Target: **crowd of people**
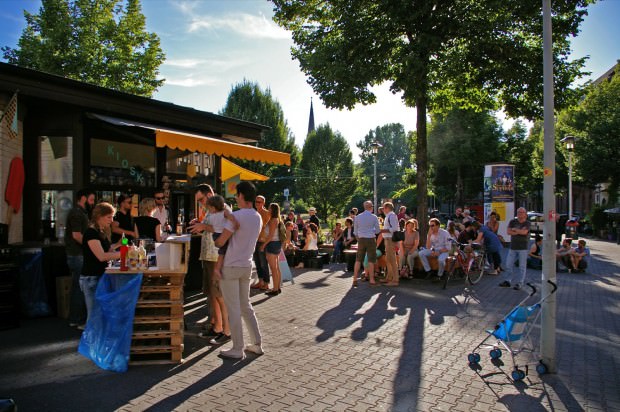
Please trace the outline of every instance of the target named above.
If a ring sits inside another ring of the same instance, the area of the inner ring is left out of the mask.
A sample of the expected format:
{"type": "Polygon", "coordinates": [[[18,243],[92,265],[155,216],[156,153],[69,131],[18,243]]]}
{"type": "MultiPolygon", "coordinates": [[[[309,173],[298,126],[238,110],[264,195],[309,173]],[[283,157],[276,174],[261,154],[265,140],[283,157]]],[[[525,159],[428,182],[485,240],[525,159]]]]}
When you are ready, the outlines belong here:
{"type": "MultiPolygon", "coordinates": [[[[203,271],[203,293],[207,296],[208,322],[200,335],[214,345],[220,345],[232,340],[232,349],[220,351],[221,356],[240,359],[248,352],[263,354],[260,328],[249,298],[251,289],[257,289],[272,297],[280,295],[282,279],[279,257],[283,251],[289,263],[296,267],[303,267],[318,254],[321,223],[314,207],[309,208],[307,220],[293,210],[283,217],[278,203],[266,204],[265,197],[257,194],[255,186],[247,181],[237,184],[235,212],[208,184],[200,184],[195,191],[199,219],[192,220],[188,226],[189,232],[201,236],[200,259],[203,271]],[[243,321],[248,328],[251,342],[245,345],[242,328],[243,321]],[[259,279],[251,284],[253,265],[259,279]]],[[[364,201],[362,212],[353,207],[343,222],[337,222],[331,231],[333,251],[331,262],[342,262],[344,250],[355,249],[352,287],[358,287],[358,280],[368,281],[369,285],[399,286],[399,279],[413,277],[418,258],[427,278],[441,280],[449,257],[458,245],[477,243],[484,246],[491,274],[505,273],[500,286],[519,290],[524,285],[527,267],[542,269],[542,239],[538,234],[530,247],[530,225],[525,208],[518,208],[516,217],[510,220],[506,231],[511,240],[504,271],[501,256],[503,245],[497,213],[491,213],[486,224],[482,224],[473,217],[469,210],[458,208],[443,229],[438,218],[431,216],[426,241],[420,239],[417,222],[402,205],[396,213],[393,203],[385,201],[375,215],[372,201],[364,201]]],[[[67,262],[72,275],[69,323],[82,329],[92,310],[97,284],[111,260],[119,259],[121,241],[147,238],[160,243],[171,231],[169,210],[165,207],[163,191],[157,191],[152,198],[145,198],[140,201],[138,217],[131,217],[132,196],[122,195],[117,198],[117,208],[106,202],[95,204],[95,194],[87,189],[77,192],[75,207],[69,212],[66,225],[66,246],[67,262]]],[[[577,248],[572,246],[573,239],[565,238],[556,254],[558,263],[568,271],[585,271],[589,252],[585,240],[579,240],[577,248]]]]}

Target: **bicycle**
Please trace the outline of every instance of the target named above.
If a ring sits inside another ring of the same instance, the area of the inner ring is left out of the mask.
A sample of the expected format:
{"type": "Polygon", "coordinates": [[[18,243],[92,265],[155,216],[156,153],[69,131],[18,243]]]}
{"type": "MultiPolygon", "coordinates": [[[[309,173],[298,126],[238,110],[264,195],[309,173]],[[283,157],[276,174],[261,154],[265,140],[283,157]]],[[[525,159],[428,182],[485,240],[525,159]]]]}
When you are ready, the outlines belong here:
{"type": "Polygon", "coordinates": [[[456,248],[453,255],[448,258],[450,260],[446,264],[447,267],[444,274],[443,285],[443,289],[446,289],[449,281],[455,274],[459,274],[461,278],[465,278],[470,285],[475,285],[480,281],[484,273],[484,266],[486,258],[484,248],[479,243],[463,244],[451,239],[456,248]]]}

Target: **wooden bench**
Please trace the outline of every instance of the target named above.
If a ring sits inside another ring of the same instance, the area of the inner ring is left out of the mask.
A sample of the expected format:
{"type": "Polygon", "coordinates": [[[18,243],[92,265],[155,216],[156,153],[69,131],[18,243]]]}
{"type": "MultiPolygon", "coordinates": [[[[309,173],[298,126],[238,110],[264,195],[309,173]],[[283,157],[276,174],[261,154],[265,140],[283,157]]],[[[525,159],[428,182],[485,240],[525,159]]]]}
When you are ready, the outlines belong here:
{"type": "MultiPolygon", "coordinates": [[[[425,271],[421,260],[418,256],[417,258],[416,256],[413,270],[416,272],[420,273],[424,273],[425,271]]],[[[429,256],[428,259],[431,270],[438,270],[438,262],[437,257],[429,256]]]]}

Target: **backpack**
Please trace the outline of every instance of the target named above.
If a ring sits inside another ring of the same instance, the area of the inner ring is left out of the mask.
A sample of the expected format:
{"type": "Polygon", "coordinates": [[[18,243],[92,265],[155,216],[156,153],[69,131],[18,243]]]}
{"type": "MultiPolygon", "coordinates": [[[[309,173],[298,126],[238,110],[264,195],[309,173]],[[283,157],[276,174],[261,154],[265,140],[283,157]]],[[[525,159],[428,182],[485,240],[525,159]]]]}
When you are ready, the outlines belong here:
{"type": "Polygon", "coordinates": [[[286,241],[287,237],[286,229],[284,223],[283,225],[282,221],[279,221],[278,225],[279,237],[280,242],[284,243],[286,241]]]}

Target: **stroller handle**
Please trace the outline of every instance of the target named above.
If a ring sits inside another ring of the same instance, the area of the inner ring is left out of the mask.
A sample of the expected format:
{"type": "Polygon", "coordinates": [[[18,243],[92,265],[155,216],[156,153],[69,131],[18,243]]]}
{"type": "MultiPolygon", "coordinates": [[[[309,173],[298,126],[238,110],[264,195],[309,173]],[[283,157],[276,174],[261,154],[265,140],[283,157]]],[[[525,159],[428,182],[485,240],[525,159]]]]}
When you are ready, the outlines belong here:
{"type": "Polygon", "coordinates": [[[530,283],[526,283],[526,285],[532,289],[532,292],[530,293],[530,297],[536,294],[537,289],[530,283]]]}

